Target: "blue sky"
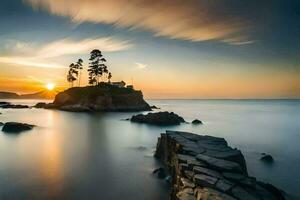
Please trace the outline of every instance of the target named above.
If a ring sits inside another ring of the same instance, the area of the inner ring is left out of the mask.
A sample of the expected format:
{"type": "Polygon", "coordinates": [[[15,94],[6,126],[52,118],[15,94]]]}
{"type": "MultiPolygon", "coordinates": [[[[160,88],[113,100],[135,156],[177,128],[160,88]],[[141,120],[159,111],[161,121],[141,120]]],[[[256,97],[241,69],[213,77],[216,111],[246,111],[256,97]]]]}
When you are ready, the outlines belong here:
{"type": "Polygon", "coordinates": [[[41,90],[46,83],[51,82],[62,88],[68,85],[65,80],[66,67],[80,57],[87,60],[89,51],[93,48],[98,48],[104,52],[113,75],[114,80],[133,81],[136,87],[143,90],[146,97],[151,98],[300,98],[300,3],[296,0],[241,1],[237,0],[203,1],[191,0],[183,1],[175,0],[157,1],[135,0],[131,1],[119,0],[114,1],[104,0],[95,1],[65,0],[58,1],[52,0],[2,0],[0,7],[0,76],[1,90],[22,92],[21,93],[41,90]],[[2,83],[12,82],[8,88],[2,83]]]}

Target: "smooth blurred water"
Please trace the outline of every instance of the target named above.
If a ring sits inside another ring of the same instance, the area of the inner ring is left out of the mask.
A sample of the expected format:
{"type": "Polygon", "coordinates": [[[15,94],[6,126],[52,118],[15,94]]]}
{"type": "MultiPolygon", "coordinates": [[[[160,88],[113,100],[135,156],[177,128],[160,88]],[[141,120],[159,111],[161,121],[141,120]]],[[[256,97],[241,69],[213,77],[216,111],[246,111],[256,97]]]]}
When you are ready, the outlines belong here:
{"type": "MultiPolygon", "coordinates": [[[[135,113],[100,113],[96,114],[78,113],[72,113],[52,110],[34,109],[15,110],[11,109],[1,110],[0,121],[4,122],[11,121],[24,122],[38,125],[33,130],[17,135],[8,135],[0,132],[0,199],[150,199],[168,199],[168,189],[166,183],[152,175],[152,170],[158,166],[157,161],[152,157],[159,134],[167,129],[188,131],[200,134],[207,134],[226,138],[231,146],[236,147],[242,150],[246,158],[249,173],[264,181],[270,182],[290,193],[299,194],[300,188],[300,158],[299,154],[300,150],[300,101],[292,100],[148,100],[148,102],[162,108],[161,110],[173,111],[181,115],[188,121],[197,118],[203,121],[204,125],[196,126],[189,124],[170,127],[160,127],[131,123],[122,119],[128,118],[135,113]],[[265,165],[259,159],[262,152],[272,154],[275,160],[273,165],[265,165]],[[146,147],[145,151],[138,147],[146,147]]],[[[25,101],[15,100],[19,103],[33,105],[35,101],[25,101]]]]}

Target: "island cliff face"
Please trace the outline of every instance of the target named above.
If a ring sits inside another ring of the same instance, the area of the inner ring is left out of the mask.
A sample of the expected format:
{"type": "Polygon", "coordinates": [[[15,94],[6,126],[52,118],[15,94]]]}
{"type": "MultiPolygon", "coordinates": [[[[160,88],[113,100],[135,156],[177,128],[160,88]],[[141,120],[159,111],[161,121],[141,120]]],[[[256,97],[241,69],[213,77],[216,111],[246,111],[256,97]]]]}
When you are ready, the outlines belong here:
{"type": "Polygon", "coordinates": [[[53,108],[68,111],[78,112],[91,111],[121,111],[119,112],[128,111],[146,111],[151,110],[150,106],[144,101],[142,92],[129,88],[120,88],[107,85],[98,85],[100,86],[77,87],[71,88],[57,94],[53,103],[47,106],[49,108],[53,108]]]}
{"type": "Polygon", "coordinates": [[[203,136],[185,132],[169,131],[163,134],[158,140],[155,156],[163,162],[169,171],[172,178],[170,199],[173,200],[283,200],[292,199],[282,191],[270,184],[261,182],[248,175],[245,159],[240,150],[234,149],[228,146],[227,142],[222,138],[218,138],[210,136],[203,136]]]}

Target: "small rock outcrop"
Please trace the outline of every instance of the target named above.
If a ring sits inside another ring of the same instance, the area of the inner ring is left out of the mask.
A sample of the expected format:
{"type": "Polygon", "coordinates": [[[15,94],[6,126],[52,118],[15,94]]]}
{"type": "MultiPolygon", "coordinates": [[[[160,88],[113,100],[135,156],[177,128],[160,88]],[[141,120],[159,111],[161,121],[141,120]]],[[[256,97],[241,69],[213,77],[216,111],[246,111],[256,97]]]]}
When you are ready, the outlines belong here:
{"type": "Polygon", "coordinates": [[[81,112],[100,111],[107,112],[118,111],[122,112],[141,111],[149,111],[152,109],[150,107],[143,98],[142,92],[133,89],[127,88],[121,88],[109,85],[110,84],[103,84],[98,86],[78,87],[74,87],[64,91],[57,94],[53,103],[46,105],[46,108],[56,109],[75,112],[81,112]]]}
{"type": "Polygon", "coordinates": [[[263,154],[263,156],[259,159],[262,161],[268,163],[273,163],[274,161],[273,157],[271,155],[267,154],[263,154]]]}
{"type": "Polygon", "coordinates": [[[32,107],[37,108],[46,108],[47,104],[48,103],[43,102],[39,102],[32,107]]]}
{"type": "Polygon", "coordinates": [[[0,121],[0,126],[3,126],[5,124],[1,122],[0,121]]]}
{"type": "Polygon", "coordinates": [[[172,178],[170,199],[173,200],[281,200],[288,199],[285,193],[272,185],[263,183],[248,175],[245,159],[240,150],[234,149],[228,146],[227,142],[222,138],[198,135],[185,132],[168,131],[162,134],[158,141],[155,156],[163,162],[170,173],[172,178]]]}
{"type": "Polygon", "coordinates": [[[180,116],[172,112],[159,112],[155,113],[149,113],[145,115],[141,114],[136,115],[132,116],[130,120],[133,122],[150,124],[155,125],[165,126],[166,125],[178,125],[181,123],[185,122],[185,120],[180,116]]]}
{"type": "Polygon", "coordinates": [[[201,121],[197,119],[196,119],[192,121],[192,124],[195,125],[203,124],[202,121],[201,121]]]}
{"type": "Polygon", "coordinates": [[[160,108],[154,105],[153,106],[152,104],[151,109],[160,109],[160,108]]]}
{"type": "Polygon", "coordinates": [[[2,128],[2,131],[8,133],[19,133],[25,131],[27,131],[33,129],[34,125],[27,124],[25,123],[12,122],[8,122],[4,124],[2,128]]]}
{"type": "Polygon", "coordinates": [[[12,104],[8,102],[0,102],[0,108],[5,109],[10,109],[8,108],[15,109],[20,109],[29,108],[29,106],[27,105],[18,105],[12,104]]]}

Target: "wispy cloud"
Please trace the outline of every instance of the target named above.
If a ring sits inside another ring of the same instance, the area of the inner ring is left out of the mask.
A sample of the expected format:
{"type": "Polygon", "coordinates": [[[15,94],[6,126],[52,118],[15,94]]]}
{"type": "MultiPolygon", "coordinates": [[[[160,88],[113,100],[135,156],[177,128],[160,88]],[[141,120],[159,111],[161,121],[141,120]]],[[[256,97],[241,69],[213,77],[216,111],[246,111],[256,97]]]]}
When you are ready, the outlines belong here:
{"type": "Polygon", "coordinates": [[[120,51],[128,49],[133,46],[133,45],[126,41],[115,40],[115,39],[108,37],[104,37],[106,38],[90,39],[85,39],[80,41],[76,41],[68,39],[65,39],[53,42],[49,44],[48,44],[40,49],[37,56],[40,57],[58,57],[64,55],[72,55],[85,54],[89,52],[94,49],[100,49],[105,52],[111,52],[120,51]]]}
{"type": "Polygon", "coordinates": [[[136,62],[135,64],[137,69],[144,69],[148,66],[145,64],[144,64],[136,62]]]}
{"type": "Polygon", "coordinates": [[[103,38],[91,39],[87,39],[76,41],[69,38],[55,41],[38,47],[31,46],[26,43],[17,41],[12,47],[12,52],[15,52],[16,49],[20,50],[19,54],[13,53],[10,55],[0,56],[0,63],[2,63],[18,65],[34,67],[59,68],[64,68],[63,64],[57,63],[50,60],[54,58],[67,55],[78,55],[90,53],[89,52],[94,49],[100,49],[105,52],[111,52],[120,51],[128,49],[134,45],[127,41],[117,40],[110,37],[105,37],[103,38]]]}
{"type": "Polygon", "coordinates": [[[245,37],[241,38],[240,35],[246,36],[245,32],[250,26],[247,20],[241,18],[236,15],[230,10],[234,2],[229,5],[228,1],[222,1],[174,0],[151,0],[135,0],[131,1],[125,0],[100,0],[102,1],[88,0],[24,0],[29,3],[36,9],[45,9],[56,15],[70,17],[73,22],[80,23],[86,21],[98,23],[109,24],[120,27],[131,28],[139,28],[153,32],[156,36],[164,36],[175,39],[180,39],[194,41],[217,40],[230,43],[231,39],[241,43],[250,41],[245,37]]]}

